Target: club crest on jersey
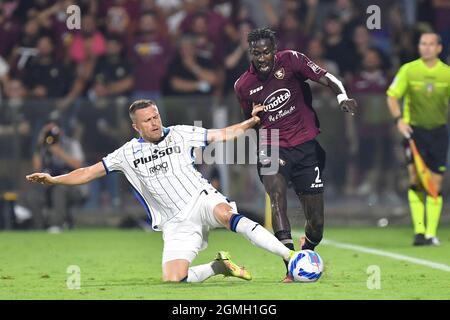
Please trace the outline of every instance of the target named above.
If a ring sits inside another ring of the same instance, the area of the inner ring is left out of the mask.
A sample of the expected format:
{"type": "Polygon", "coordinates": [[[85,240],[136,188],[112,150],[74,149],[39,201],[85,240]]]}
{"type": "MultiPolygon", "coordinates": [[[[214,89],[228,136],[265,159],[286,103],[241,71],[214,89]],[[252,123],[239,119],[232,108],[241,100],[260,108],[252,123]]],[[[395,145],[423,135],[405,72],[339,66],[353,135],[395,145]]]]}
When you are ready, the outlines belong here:
{"type": "Polygon", "coordinates": [[[278,69],[277,71],[275,71],[274,75],[277,79],[281,80],[283,79],[285,75],[285,71],[284,68],[282,68],[278,69]]]}
{"type": "Polygon", "coordinates": [[[262,90],[263,88],[263,86],[260,86],[254,89],[251,89],[249,95],[251,95],[262,90]]]}

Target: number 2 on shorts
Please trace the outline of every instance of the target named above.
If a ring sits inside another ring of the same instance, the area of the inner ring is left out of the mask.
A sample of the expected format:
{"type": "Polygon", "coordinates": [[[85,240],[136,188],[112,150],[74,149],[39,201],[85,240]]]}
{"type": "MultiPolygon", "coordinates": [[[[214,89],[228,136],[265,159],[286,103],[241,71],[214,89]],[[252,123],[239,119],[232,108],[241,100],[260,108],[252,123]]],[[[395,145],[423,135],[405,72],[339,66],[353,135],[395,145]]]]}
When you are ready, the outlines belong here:
{"type": "Polygon", "coordinates": [[[320,171],[319,167],[315,167],[315,169],[313,170],[317,171],[317,175],[315,181],[315,183],[321,183],[322,181],[320,178],[320,171]]]}

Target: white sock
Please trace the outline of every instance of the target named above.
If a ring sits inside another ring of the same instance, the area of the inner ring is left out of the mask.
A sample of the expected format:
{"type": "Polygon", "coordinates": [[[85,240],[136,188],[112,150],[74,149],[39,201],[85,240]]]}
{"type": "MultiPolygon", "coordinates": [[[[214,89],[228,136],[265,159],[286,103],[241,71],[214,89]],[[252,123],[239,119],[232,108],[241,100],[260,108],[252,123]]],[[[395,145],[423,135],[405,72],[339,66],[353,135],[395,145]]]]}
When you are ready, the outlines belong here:
{"type": "Polygon", "coordinates": [[[289,254],[292,251],[283,244],[270,232],[262,226],[255,222],[243,216],[239,215],[234,215],[231,220],[231,229],[242,234],[251,242],[255,245],[279,256],[288,261],[289,254]]]}
{"type": "Polygon", "coordinates": [[[194,266],[189,268],[188,271],[188,276],[186,280],[188,282],[201,282],[217,274],[217,271],[214,270],[213,266],[215,262],[211,262],[206,264],[194,266]]]}

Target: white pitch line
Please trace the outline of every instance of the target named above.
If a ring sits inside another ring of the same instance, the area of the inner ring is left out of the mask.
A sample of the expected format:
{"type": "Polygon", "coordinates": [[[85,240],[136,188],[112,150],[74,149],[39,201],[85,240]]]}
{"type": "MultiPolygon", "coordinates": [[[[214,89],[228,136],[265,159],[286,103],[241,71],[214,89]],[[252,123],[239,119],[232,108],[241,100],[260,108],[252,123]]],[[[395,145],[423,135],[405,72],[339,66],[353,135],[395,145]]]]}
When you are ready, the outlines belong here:
{"type": "MultiPolygon", "coordinates": [[[[324,239],[321,242],[321,244],[333,246],[339,248],[351,250],[370,254],[387,257],[397,260],[409,262],[415,264],[424,266],[448,272],[450,272],[450,266],[442,263],[438,263],[427,260],[411,257],[395,253],[384,251],[379,249],[375,249],[358,245],[344,243],[332,240],[324,239]]],[[[303,235],[299,233],[292,234],[297,238],[303,235]]]]}
{"type": "Polygon", "coordinates": [[[450,272],[450,266],[445,264],[439,263],[434,262],[422,259],[411,257],[399,254],[371,248],[357,245],[343,243],[332,240],[327,240],[325,239],[320,242],[323,244],[333,246],[338,248],[347,249],[360,252],[381,256],[388,257],[397,260],[409,262],[415,264],[424,266],[448,272],[450,272]]]}

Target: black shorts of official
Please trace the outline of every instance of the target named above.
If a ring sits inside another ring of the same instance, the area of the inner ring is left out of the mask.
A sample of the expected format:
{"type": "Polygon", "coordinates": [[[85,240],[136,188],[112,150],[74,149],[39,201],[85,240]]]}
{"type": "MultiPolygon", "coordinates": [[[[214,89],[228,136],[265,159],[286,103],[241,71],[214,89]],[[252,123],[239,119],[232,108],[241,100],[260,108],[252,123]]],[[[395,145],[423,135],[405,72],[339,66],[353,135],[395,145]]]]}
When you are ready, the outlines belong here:
{"type": "Polygon", "coordinates": [[[293,187],[297,194],[312,194],[323,193],[324,187],[324,181],[322,175],[325,166],[326,154],[324,150],[316,140],[311,140],[296,146],[287,148],[281,147],[279,149],[278,159],[274,159],[276,154],[270,147],[267,149],[261,148],[258,153],[258,174],[262,183],[263,175],[273,175],[279,173],[283,175],[287,182],[289,187],[293,187]],[[278,160],[278,170],[272,170],[269,168],[274,167],[271,162],[278,160]],[[272,153],[274,156],[272,160],[272,153]]]}
{"type": "MultiPolygon", "coordinates": [[[[447,168],[447,159],[449,139],[449,135],[447,125],[432,129],[426,129],[414,126],[412,126],[413,132],[412,137],[416,144],[419,153],[430,170],[438,174],[444,174],[447,168]]],[[[414,163],[408,140],[404,138],[403,144],[405,148],[407,161],[409,165],[414,163]]]]}

